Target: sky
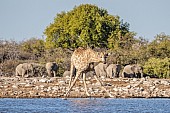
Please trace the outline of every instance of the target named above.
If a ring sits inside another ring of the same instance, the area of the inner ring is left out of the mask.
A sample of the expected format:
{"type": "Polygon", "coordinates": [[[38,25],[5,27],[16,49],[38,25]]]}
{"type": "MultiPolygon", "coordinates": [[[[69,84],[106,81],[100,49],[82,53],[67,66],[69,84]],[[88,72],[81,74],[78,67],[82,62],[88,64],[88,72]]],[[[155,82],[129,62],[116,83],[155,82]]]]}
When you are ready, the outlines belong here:
{"type": "Polygon", "coordinates": [[[163,32],[167,35],[170,35],[170,0],[0,0],[0,40],[6,40],[25,41],[33,37],[45,39],[45,37],[43,33],[47,26],[53,22],[55,16],[63,11],[67,12],[71,10],[76,6],[78,6],[81,4],[92,4],[107,10],[109,14],[114,15],[118,15],[124,22],[128,22],[130,25],[130,31],[133,31],[137,33],[137,37],[142,37],[148,40],[148,41],[152,41],[156,35],[163,32]]]}

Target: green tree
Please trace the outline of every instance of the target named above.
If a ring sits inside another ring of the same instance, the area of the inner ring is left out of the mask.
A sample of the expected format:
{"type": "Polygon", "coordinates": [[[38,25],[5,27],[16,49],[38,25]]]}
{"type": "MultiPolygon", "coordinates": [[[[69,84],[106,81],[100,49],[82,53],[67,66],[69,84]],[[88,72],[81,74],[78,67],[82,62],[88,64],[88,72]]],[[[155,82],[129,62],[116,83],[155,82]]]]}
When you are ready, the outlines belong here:
{"type": "Polygon", "coordinates": [[[162,34],[158,34],[155,38],[148,46],[148,52],[150,55],[150,57],[160,58],[164,58],[166,57],[170,58],[170,36],[165,34],[166,33],[160,33],[162,34]]]}
{"type": "Polygon", "coordinates": [[[44,33],[46,36],[46,47],[49,48],[56,47],[71,48],[75,48],[80,46],[84,47],[88,46],[99,47],[105,47],[114,48],[116,44],[117,43],[129,33],[129,24],[125,22],[124,24],[122,20],[121,22],[119,16],[115,16],[111,15],[108,14],[107,10],[98,7],[94,5],[86,4],[85,5],[81,5],[68,12],[62,12],[59,14],[54,18],[54,22],[49,25],[45,30],[44,33]]]}

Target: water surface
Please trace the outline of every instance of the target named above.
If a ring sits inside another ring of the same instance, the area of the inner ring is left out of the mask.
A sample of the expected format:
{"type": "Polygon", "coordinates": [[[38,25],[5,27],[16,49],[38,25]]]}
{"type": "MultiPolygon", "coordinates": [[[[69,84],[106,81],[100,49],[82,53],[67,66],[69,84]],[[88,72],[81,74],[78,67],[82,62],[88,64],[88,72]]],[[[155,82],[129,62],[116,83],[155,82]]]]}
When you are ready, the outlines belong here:
{"type": "Polygon", "coordinates": [[[3,98],[5,99],[0,99],[0,113],[170,113],[170,99],[163,99],[159,98],[155,99],[135,98],[131,99],[116,99],[92,98],[73,98],[65,100],[64,100],[60,98],[45,98],[39,99],[41,98],[25,99],[21,99],[3,98]]]}

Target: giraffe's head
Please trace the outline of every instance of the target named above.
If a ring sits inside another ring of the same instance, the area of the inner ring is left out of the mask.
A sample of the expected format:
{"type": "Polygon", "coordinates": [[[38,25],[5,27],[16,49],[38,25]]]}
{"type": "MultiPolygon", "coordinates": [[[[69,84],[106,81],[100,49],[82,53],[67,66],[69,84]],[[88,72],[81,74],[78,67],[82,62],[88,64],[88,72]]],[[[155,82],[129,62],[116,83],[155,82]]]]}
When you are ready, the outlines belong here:
{"type": "Polygon", "coordinates": [[[106,63],[107,54],[102,52],[97,52],[96,57],[95,55],[96,60],[95,58],[96,62],[101,62],[106,63]]]}

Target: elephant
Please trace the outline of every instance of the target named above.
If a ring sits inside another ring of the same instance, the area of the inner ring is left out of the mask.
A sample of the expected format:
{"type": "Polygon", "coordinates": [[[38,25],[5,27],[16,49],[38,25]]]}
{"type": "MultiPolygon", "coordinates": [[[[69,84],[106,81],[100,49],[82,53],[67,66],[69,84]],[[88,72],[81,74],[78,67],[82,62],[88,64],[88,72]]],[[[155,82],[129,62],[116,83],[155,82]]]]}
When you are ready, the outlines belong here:
{"type": "Polygon", "coordinates": [[[100,63],[94,67],[95,73],[98,77],[105,76],[106,77],[107,76],[106,71],[106,67],[107,69],[108,64],[100,63]]]}
{"type": "Polygon", "coordinates": [[[110,64],[106,69],[107,77],[111,78],[114,77],[119,77],[119,74],[121,69],[121,65],[117,64],[110,64]]]}
{"type": "Polygon", "coordinates": [[[132,77],[130,78],[135,77],[139,77],[139,75],[142,79],[143,75],[143,68],[141,66],[134,64],[136,65],[126,65],[123,70],[122,75],[122,77],[132,77]]]}
{"type": "Polygon", "coordinates": [[[22,63],[24,64],[19,64],[16,68],[16,76],[17,76],[21,75],[23,78],[26,73],[28,78],[28,73],[29,75],[30,71],[32,76],[34,74],[33,65],[30,63],[22,63]]]}
{"type": "Polygon", "coordinates": [[[63,73],[63,77],[67,77],[68,76],[69,78],[70,74],[70,71],[66,71],[63,73]]]}
{"type": "Polygon", "coordinates": [[[48,74],[46,74],[46,69],[44,64],[34,63],[30,63],[33,65],[34,73],[34,78],[35,76],[38,77],[38,76],[42,77],[48,74]]]}
{"type": "Polygon", "coordinates": [[[52,76],[56,77],[56,74],[58,69],[58,65],[54,62],[50,62],[46,63],[46,67],[45,65],[46,69],[46,70],[48,74],[48,75],[52,77],[52,76]]]}

